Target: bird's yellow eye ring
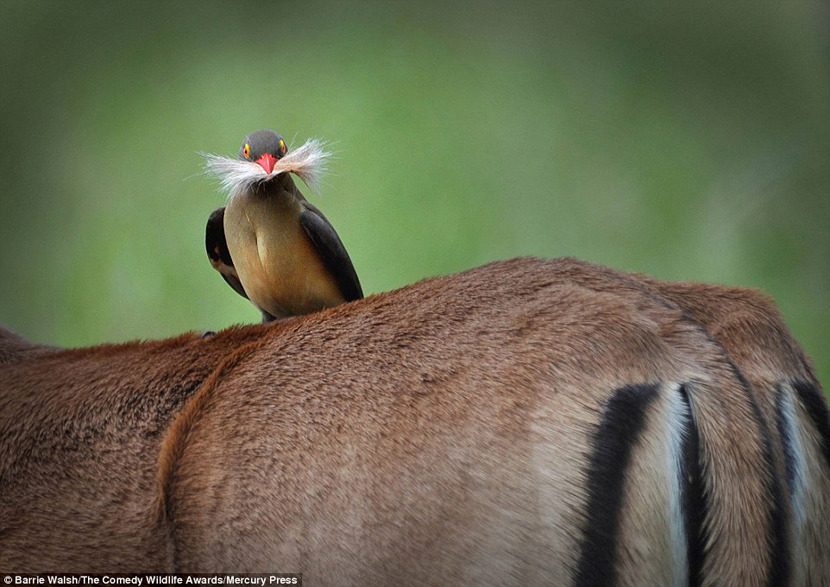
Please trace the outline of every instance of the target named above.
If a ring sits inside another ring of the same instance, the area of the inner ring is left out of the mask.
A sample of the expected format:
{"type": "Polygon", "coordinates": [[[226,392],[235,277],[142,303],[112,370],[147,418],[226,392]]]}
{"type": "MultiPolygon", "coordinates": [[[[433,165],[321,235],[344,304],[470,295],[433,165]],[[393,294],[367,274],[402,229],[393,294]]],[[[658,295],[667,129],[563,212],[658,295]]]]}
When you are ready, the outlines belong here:
{"type": "Polygon", "coordinates": [[[286,154],[287,150],[286,146],[283,140],[281,138],[280,141],[281,154],[284,155],[286,154]]]}
{"type": "Polygon", "coordinates": [[[248,143],[245,143],[243,150],[243,156],[247,159],[249,158],[250,154],[250,147],[248,143]]]}

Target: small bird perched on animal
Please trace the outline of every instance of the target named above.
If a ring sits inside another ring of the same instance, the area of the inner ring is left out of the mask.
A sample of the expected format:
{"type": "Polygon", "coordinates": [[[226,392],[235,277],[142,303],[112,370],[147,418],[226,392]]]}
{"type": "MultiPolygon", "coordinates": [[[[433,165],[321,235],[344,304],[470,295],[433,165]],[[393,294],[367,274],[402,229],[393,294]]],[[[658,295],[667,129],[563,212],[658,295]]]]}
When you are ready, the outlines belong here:
{"type": "Polygon", "coordinates": [[[363,292],[351,260],[337,233],[323,214],[306,200],[294,183],[289,172],[295,173],[312,187],[327,155],[319,141],[311,140],[289,154],[282,136],[271,130],[259,130],[246,135],[236,160],[216,155],[206,155],[206,168],[219,178],[229,193],[229,203],[211,214],[206,226],[206,250],[211,263],[236,292],[247,298],[262,312],[263,322],[285,317],[305,314],[362,298],[363,292]]]}

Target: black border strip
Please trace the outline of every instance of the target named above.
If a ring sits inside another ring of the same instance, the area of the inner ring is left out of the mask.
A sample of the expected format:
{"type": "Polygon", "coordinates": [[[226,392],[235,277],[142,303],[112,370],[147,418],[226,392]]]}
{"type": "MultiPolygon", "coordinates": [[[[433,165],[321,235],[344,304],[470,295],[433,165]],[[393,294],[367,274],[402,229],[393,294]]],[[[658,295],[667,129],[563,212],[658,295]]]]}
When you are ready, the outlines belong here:
{"type": "Polygon", "coordinates": [[[761,435],[763,460],[766,477],[764,481],[765,490],[770,500],[769,521],[767,528],[769,563],[767,584],[771,586],[783,586],[789,584],[791,550],[788,514],[789,510],[784,495],[784,488],[775,461],[770,428],[760,409],[755,392],[743,374],[730,358],[728,362],[746,393],[756,425],[761,435]]]}
{"type": "Polygon", "coordinates": [[[684,384],[677,389],[687,410],[688,418],[684,424],[682,449],[681,486],[682,511],[685,529],[688,572],[688,584],[693,587],[702,584],[705,555],[705,546],[707,538],[704,522],[708,515],[708,503],[706,499],[702,476],[702,464],[700,460],[700,440],[688,386],[684,384]]]}
{"type": "Polygon", "coordinates": [[[597,430],[593,438],[586,483],[588,495],[586,509],[586,519],[575,581],[577,586],[602,585],[612,586],[616,581],[616,552],[625,479],[633,447],[637,441],[645,425],[647,409],[657,396],[658,384],[626,385],[616,390],[608,402],[597,430]]]}

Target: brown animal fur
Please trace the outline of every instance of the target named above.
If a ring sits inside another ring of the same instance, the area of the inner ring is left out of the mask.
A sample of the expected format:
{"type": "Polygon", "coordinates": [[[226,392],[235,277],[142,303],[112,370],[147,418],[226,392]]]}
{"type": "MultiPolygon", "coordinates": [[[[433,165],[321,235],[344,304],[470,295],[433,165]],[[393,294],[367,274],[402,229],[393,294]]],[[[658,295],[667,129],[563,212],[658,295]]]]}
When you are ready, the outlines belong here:
{"type": "MultiPolygon", "coordinates": [[[[827,554],[826,536],[830,536],[830,469],[821,460],[822,440],[806,412],[807,408],[793,391],[793,382],[811,383],[822,396],[821,386],[807,356],[787,328],[774,302],[767,296],[756,290],[718,285],[688,282],[666,282],[638,274],[624,274],[600,266],[592,266],[589,279],[618,280],[644,289],[681,309],[687,316],[701,325],[707,333],[721,345],[748,385],[750,394],[762,414],[778,476],[783,480],[785,476],[783,448],[776,412],[780,394],[787,395],[786,400],[797,406],[799,428],[797,433],[803,437],[804,456],[807,460],[804,485],[810,489],[804,497],[809,502],[804,527],[794,528],[791,510],[795,499],[786,483],[780,482],[788,534],[791,545],[793,584],[821,584],[822,579],[830,577],[830,558],[827,554]]],[[[573,259],[559,259],[559,264],[580,272],[587,264],[573,259]]],[[[708,576],[723,576],[714,569],[708,576]]],[[[728,565],[730,557],[724,557],[723,564],[728,565]]]]}
{"type": "Polygon", "coordinates": [[[830,562],[827,539],[830,534],[830,469],[827,462],[821,463],[822,446],[828,439],[821,439],[803,403],[794,391],[793,384],[799,382],[811,384],[821,394],[821,386],[807,357],[784,323],[773,301],[758,291],[707,284],[662,282],[643,276],[635,276],[650,290],[678,305],[694,319],[700,322],[721,345],[746,379],[756,398],[768,426],[776,467],[783,479],[786,475],[780,426],[777,414],[779,402],[788,402],[795,406],[796,434],[803,449],[804,469],[805,504],[799,505],[800,497],[792,495],[788,483],[782,483],[782,491],[786,501],[789,539],[791,544],[792,572],[793,584],[819,585],[830,580],[830,562]],[[804,508],[803,520],[797,522],[798,515],[793,509],[804,508]]]}
{"type": "Polygon", "coordinates": [[[0,356],[7,358],[0,368],[0,570],[22,572],[60,571],[65,572],[148,571],[170,568],[171,551],[162,527],[156,523],[154,515],[158,454],[164,432],[179,409],[231,350],[259,336],[261,327],[229,330],[203,340],[193,333],[158,342],[105,345],[88,349],[68,350],[32,345],[0,328],[0,356]]]}
{"type": "Polygon", "coordinates": [[[828,519],[828,467],[821,455],[822,439],[791,388],[793,380],[817,384],[811,368],[769,301],[748,290],[691,284],[668,284],[567,259],[547,262],[522,258],[424,282],[321,313],[268,326],[228,331],[202,341],[189,334],[169,341],[69,351],[26,351],[0,339],[0,389],[0,570],[302,571],[309,584],[446,583],[567,584],[579,577],[588,494],[586,463],[597,428],[615,391],[631,383],[658,385],[626,472],[616,550],[616,580],[622,585],[682,583],[686,572],[675,543],[670,445],[678,384],[686,387],[698,432],[708,506],[703,583],[764,584],[778,577],[819,582],[826,576],[830,554],[816,547],[828,519]],[[794,524],[776,418],[776,385],[792,400],[805,463],[805,515],[794,524]],[[775,519],[781,520],[793,551],[789,571],[775,570],[775,519]]]}

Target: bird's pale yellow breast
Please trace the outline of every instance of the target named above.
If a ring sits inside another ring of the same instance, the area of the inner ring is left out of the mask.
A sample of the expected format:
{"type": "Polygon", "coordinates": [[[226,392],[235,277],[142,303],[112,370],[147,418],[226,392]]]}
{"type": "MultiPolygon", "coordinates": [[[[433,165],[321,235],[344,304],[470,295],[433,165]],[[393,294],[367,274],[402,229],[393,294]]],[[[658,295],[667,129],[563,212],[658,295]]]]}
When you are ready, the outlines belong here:
{"type": "Polygon", "coordinates": [[[334,278],[329,272],[300,224],[301,204],[290,191],[278,190],[270,193],[246,193],[234,195],[226,207],[224,222],[227,245],[242,284],[250,300],[261,309],[276,317],[304,314],[345,302],[334,278]]]}

